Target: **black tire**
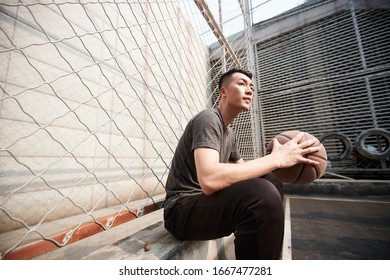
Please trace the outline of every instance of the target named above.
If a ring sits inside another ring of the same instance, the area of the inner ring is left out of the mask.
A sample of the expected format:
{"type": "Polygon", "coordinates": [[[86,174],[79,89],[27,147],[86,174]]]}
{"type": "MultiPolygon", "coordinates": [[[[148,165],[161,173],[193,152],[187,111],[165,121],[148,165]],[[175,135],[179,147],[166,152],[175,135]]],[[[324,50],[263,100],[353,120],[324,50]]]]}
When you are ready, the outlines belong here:
{"type": "Polygon", "coordinates": [[[344,159],[351,154],[352,148],[352,143],[350,139],[345,134],[337,132],[327,132],[322,135],[318,140],[322,143],[326,140],[331,138],[335,138],[340,140],[343,144],[344,147],[342,153],[341,153],[337,155],[328,155],[328,160],[333,161],[339,161],[344,159]]]}
{"type": "Polygon", "coordinates": [[[376,128],[372,128],[374,129],[369,129],[364,131],[359,135],[357,137],[355,141],[356,149],[359,154],[367,158],[372,159],[381,160],[379,159],[384,159],[390,156],[390,132],[384,129],[376,128]],[[368,150],[366,144],[365,146],[365,141],[368,137],[373,136],[374,136],[377,135],[381,136],[386,139],[387,143],[387,146],[385,150],[380,152],[378,151],[372,151],[368,150]]]}

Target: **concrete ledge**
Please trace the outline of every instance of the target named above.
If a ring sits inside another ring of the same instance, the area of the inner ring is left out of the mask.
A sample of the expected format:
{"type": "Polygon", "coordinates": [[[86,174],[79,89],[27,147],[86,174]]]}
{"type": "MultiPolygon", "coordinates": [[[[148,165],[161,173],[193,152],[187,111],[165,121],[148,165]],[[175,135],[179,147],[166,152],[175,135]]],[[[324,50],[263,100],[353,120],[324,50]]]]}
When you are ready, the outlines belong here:
{"type": "Polygon", "coordinates": [[[194,260],[217,259],[235,259],[233,245],[234,235],[220,239],[207,241],[179,241],[164,228],[163,219],[149,226],[130,236],[113,243],[105,246],[85,256],[81,259],[106,260],[138,259],[181,260],[194,260]]]}
{"type": "Polygon", "coordinates": [[[377,195],[390,195],[390,180],[352,180],[330,179],[319,179],[309,184],[301,185],[285,184],[285,190],[286,194],[312,194],[335,195],[359,196],[366,195],[370,196],[377,195]]]}
{"type": "Polygon", "coordinates": [[[51,260],[55,259],[70,260],[113,260],[134,259],[189,260],[222,259],[235,259],[234,248],[234,235],[215,240],[205,241],[182,241],[178,240],[165,229],[163,223],[163,208],[149,214],[130,221],[111,229],[97,234],[37,257],[35,259],[51,260]]]}
{"type": "Polygon", "coordinates": [[[165,195],[158,195],[151,201],[147,198],[132,202],[128,206],[131,210],[117,210],[120,206],[98,210],[94,213],[97,217],[93,218],[84,214],[64,218],[60,220],[52,221],[42,224],[38,228],[26,233],[27,229],[23,228],[16,230],[4,233],[0,235],[0,251],[2,259],[30,259],[35,258],[52,251],[56,251],[64,247],[68,248],[71,244],[109,230],[105,230],[105,227],[112,229],[129,221],[137,219],[162,207],[165,195]],[[11,250],[10,246],[16,243],[16,247],[11,250]]]}

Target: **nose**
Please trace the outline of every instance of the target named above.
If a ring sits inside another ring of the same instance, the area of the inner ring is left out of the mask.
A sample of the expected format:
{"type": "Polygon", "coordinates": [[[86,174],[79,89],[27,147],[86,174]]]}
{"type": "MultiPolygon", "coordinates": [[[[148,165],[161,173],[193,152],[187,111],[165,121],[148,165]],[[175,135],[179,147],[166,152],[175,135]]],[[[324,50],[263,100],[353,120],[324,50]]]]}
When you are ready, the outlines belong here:
{"type": "Polygon", "coordinates": [[[246,94],[252,96],[254,92],[253,93],[253,88],[250,86],[248,86],[246,92],[246,94]]]}

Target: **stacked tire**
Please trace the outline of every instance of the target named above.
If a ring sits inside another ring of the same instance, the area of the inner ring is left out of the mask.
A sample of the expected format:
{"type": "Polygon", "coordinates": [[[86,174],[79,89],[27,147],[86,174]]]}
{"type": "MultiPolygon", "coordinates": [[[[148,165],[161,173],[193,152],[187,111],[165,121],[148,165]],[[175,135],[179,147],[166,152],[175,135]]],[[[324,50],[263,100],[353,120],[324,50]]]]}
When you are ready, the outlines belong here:
{"type": "MultiPolygon", "coordinates": [[[[362,156],[369,159],[379,160],[384,159],[390,157],[390,132],[384,129],[378,128],[373,128],[364,131],[357,136],[355,140],[355,148],[358,153],[362,156]],[[371,138],[371,140],[374,136],[377,140],[377,143],[384,143],[384,145],[379,144],[379,148],[374,148],[370,145],[366,145],[366,140],[371,138]]],[[[346,158],[351,154],[353,147],[352,143],[348,136],[342,133],[338,132],[327,132],[319,138],[320,142],[323,143],[327,140],[332,139],[337,139],[343,144],[343,148],[341,153],[335,155],[329,154],[327,158],[331,161],[338,161],[342,160],[346,158]]]]}

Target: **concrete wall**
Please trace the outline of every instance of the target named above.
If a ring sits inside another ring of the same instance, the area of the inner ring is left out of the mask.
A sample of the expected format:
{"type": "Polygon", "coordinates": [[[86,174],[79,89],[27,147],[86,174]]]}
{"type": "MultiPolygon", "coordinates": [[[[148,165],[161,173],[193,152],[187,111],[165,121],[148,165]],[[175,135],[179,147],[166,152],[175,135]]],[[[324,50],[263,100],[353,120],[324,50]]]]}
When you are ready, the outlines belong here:
{"type": "MultiPolygon", "coordinates": [[[[328,17],[342,11],[350,11],[350,0],[316,0],[312,1],[307,1],[308,3],[286,12],[278,16],[260,23],[254,26],[254,40],[256,43],[264,41],[277,36],[283,33],[288,32],[312,22],[328,17]]],[[[390,2],[386,0],[353,0],[354,9],[390,9],[390,2]]]]}
{"type": "Polygon", "coordinates": [[[22,225],[12,220],[18,219],[29,225],[113,205],[124,205],[134,200],[162,193],[173,151],[185,125],[191,116],[204,106],[206,92],[197,89],[208,84],[208,52],[176,8],[163,2],[147,4],[116,5],[112,3],[100,4],[54,4],[18,6],[16,1],[0,7],[0,150],[0,233],[22,225]]]}

